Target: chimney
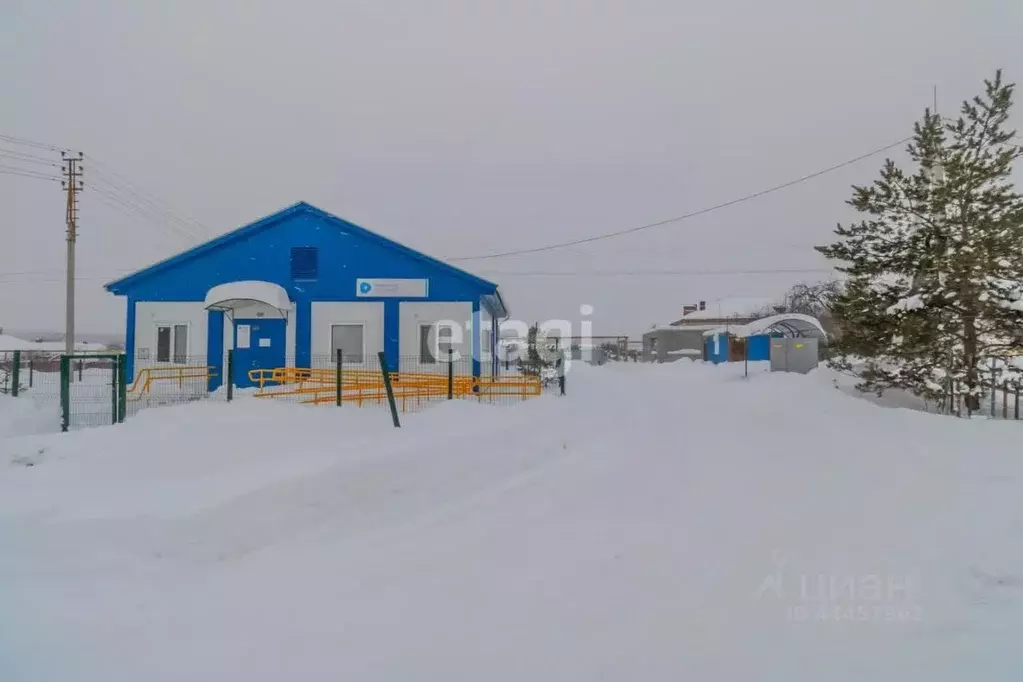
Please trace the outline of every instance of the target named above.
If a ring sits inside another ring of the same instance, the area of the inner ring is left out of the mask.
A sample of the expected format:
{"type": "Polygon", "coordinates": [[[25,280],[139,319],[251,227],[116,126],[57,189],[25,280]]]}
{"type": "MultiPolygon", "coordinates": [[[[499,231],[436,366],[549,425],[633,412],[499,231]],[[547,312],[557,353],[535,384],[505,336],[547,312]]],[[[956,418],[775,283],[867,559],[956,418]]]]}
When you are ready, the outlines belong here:
{"type": "Polygon", "coordinates": [[[705,311],[706,309],[706,301],[702,300],[700,301],[699,302],[699,310],[701,311],[705,311]]]}

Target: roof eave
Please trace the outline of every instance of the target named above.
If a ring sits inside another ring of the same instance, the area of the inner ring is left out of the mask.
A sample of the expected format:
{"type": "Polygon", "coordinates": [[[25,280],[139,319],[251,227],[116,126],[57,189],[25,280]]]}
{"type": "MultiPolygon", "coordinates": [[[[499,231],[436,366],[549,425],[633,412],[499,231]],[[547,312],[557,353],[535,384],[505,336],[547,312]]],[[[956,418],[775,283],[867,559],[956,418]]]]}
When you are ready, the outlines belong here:
{"type": "MultiPolygon", "coordinates": [[[[500,297],[497,284],[389,238],[385,237],[357,224],[329,213],[303,201],[294,204],[253,222],[225,233],[104,285],[106,290],[116,295],[128,295],[127,291],[139,280],[157,273],[176,264],[218,247],[242,235],[268,226],[298,211],[307,211],[326,219],[359,231],[365,237],[404,252],[411,257],[438,267],[483,289],[500,297]]],[[[507,308],[502,302],[502,306],[507,314],[507,308]]]]}

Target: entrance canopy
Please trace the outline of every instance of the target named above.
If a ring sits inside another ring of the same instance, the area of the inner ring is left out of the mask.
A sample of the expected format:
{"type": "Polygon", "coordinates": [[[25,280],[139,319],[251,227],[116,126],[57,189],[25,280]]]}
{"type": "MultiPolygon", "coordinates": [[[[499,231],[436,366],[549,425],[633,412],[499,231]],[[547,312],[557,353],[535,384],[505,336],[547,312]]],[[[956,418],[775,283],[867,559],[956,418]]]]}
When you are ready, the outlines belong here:
{"type": "Polygon", "coordinates": [[[727,334],[734,337],[742,338],[764,334],[778,334],[791,337],[809,337],[823,339],[827,339],[827,335],[818,319],[809,315],[794,313],[785,313],[756,320],[745,325],[721,326],[704,332],[705,337],[713,336],[719,334],[727,334]]]}
{"type": "Polygon", "coordinates": [[[279,311],[281,315],[286,317],[292,306],[285,289],[279,285],[263,281],[237,281],[218,285],[209,290],[204,301],[204,307],[208,310],[216,310],[230,312],[253,303],[262,303],[279,311]]]}

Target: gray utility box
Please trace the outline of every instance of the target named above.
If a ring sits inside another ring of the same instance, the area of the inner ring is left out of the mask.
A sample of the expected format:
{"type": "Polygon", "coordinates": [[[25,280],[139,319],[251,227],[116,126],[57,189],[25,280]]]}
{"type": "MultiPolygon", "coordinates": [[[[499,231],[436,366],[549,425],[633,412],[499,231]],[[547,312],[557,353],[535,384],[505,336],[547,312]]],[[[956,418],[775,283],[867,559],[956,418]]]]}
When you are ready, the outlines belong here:
{"type": "Polygon", "coordinates": [[[818,366],[818,338],[772,338],[770,350],[770,367],[771,371],[807,373],[818,366]]]}

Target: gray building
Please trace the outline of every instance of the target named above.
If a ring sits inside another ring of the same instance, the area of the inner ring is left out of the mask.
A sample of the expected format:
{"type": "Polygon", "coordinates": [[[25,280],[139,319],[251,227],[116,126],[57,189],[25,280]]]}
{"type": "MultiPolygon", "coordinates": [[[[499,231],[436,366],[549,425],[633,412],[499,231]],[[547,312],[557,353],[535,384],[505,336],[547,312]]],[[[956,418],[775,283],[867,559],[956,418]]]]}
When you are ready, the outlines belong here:
{"type": "Polygon", "coordinates": [[[673,362],[687,357],[697,359],[701,359],[703,355],[703,335],[705,331],[715,328],[716,325],[690,325],[685,327],[665,326],[657,327],[646,332],[643,336],[642,361],[647,362],[673,362]]]}
{"type": "Polygon", "coordinates": [[[778,311],[779,306],[772,298],[754,297],[720,299],[715,301],[683,305],[681,318],[665,326],[654,327],[643,335],[642,360],[648,362],[673,362],[686,357],[700,359],[704,357],[704,333],[717,328],[744,325],[778,311]]]}

